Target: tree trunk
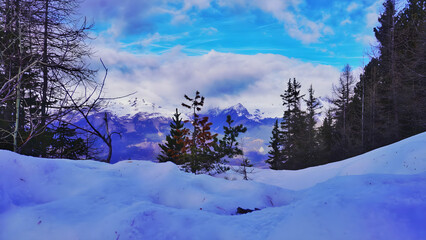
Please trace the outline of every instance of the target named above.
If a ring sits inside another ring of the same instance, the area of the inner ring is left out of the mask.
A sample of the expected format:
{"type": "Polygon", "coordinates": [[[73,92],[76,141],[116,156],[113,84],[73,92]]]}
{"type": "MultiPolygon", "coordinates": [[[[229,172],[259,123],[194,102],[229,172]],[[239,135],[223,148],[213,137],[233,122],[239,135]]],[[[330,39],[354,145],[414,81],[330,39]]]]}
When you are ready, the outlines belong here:
{"type": "MultiPolygon", "coordinates": [[[[16,97],[15,122],[13,134],[13,151],[18,153],[19,152],[18,141],[18,135],[20,127],[20,115],[21,95],[21,82],[19,77],[18,79],[18,83],[16,89],[16,97]]],[[[20,77],[21,71],[21,67],[19,67],[19,71],[18,73],[20,77]]]]}
{"type": "Polygon", "coordinates": [[[46,122],[47,111],[46,107],[47,103],[47,97],[48,77],[48,69],[47,64],[48,60],[47,56],[48,24],[48,16],[49,0],[45,0],[45,7],[44,22],[44,26],[43,47],[43,84],[42,95],[41,110],[42,120],[41,122],[42,126],[45,126],[46,122]]]}
{"type": "Polygon", "coordinates": [[[12,136],[13,136],[13,151],[18,153],[19,151],[18,142],[18,138],[20,127],[20,117],[21,93],[21,88],[22,80],[23,76],[21,75],[22,65],[22,34],[20,22],[20,2],[21,1],[17,0],[15,4],[16,4],[15,15],[16,13],[16,25],[18,36],[18,59],[19,65],[18,70],[16,92],[15,115],[15,124],[12,136]]]}

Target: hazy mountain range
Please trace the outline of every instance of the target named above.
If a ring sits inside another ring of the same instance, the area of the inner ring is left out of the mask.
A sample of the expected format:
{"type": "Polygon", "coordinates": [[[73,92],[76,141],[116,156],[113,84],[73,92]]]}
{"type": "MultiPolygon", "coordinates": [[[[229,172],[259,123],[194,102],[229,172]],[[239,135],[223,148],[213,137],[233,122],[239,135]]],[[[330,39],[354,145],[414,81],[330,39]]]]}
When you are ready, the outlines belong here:
{"type": "MultiPolygon", "coordinates": [[[[132,159],[137,160],[141,159],[146,160],[155,160],[160,151],[158,144],[165,140],[166,135],[169,134],[170,129],[169,125],[172,117],[172,115],[166,117],[164,113],[132,112],[128,114],[118,113],[111,109],[108,113],[109,124],[111,131],[121,133],[113,135],[113,148],[112,163],[119,161],[132,159]]],[[[211,109],[201,116],[208,116],[212,124],[212,131],[222,135],[223,127],[226,123],[226,116],[230,114],[234,121],[234,125],[242,124],[249,130],[240,136],[239,140],[244,150],[245,154],[255,166],[264,166],[264,162],[267,158],[268,146],[272,128],[275,120],[274,118],[262,118],[259,110],[252,114],[241,104],[224,109],[217,108],[211,109]]],[[[91,116],[97,127],[101,124],[104,116],[104,112],[100,112],[91,116]]],[[[96,145],[102,153],[103,144],[99,141],[96,145]]],[[[238,163],[237,159],[234,163],[238,163]]]]}

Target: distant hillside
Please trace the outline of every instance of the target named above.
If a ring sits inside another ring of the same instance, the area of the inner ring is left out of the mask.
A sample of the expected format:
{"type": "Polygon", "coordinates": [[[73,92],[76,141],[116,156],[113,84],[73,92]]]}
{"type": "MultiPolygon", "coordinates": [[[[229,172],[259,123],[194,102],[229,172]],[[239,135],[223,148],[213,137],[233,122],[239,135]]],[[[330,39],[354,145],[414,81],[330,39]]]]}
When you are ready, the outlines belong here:
{"type": "MultiPolygon", "coordinates": [[[[112,163],[123,160],[136,159],[155,160],[160,150],[158,144],[165,140],[165,136],[169,133],[170,129],[169,125],[172,116],[166,116],[156,113],[139,112],[135,114],[126,114],[109,112],[108,115],[111,131],[115,131],[121,133],[121,137],[117,135],[113,135],[113,148],[112,163]]],[[[275,118],[262,118],[258,115],[249,113],[245,107],[241,104],[224,109],[215,108],[208,111],[205,115],[209,116],[209,120],[213,123],[213,131],[219,134],[223,134],[223,127],[226,123],[226,116],[231,115],[235,125],[242,124],[247,127],[248,131],[242,135],[239,140],[244,150],[245,154],[257,167],[261,167],[266,166],[264,162],[267,158],[269,139],[275,118]]],[[[98,126],[102,124],[103,113],[92,114],[91,118],[98,126]]],[[[105,146],[99,141],[96,146],[101,149],[105,146]]],[[[79,121],[80,126],[85,122],[79,121]]]]}

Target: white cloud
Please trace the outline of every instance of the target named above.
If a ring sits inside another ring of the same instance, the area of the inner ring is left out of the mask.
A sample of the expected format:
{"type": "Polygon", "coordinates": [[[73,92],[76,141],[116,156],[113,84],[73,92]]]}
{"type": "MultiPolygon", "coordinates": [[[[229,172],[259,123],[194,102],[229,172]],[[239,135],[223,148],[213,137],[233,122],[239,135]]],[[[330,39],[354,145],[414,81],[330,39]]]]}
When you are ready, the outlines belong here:
{"type": "Polygon", "coordinates": [[[376,38],[375,37],[371,35],[367,35],[359,34],[360,35],[355,35],[355,38],[357,42],[360,42],[364,45],[369,46],[374,46],[377,42],[376,38]]]}
{"type": "Polygon", "coordinates": [[[315,65],[279,55],[271,54],[244,55],[211,51],[207,54],[199,56],[189,56],[182,54],[179,48],[166,54],[160,55],[137,55],[117,50],[104,48],[97,51],[109,68],[109,72],[106,89],[106,93],[110,96],[118,96],[137,91],[136,97],[147,100],[168,109],[172,112],[175,107],[180,107],[184,94],[192,95],[198,89],[206,98],[207,107],[227,107],[240,102],[253,112],[257,108],[271,116],[282,116],[282,105],[280,95],[284,91],[286,80],[294,77],[301,82],[304,92],[312,84],[318,96],[329,95],[332,83],[339,78],[339,70],[333,67],[324,65],[315,65]]]}
{"type": "Polygon", "coordinates": [[[380,9],[382,6],[382,2],[383,1],[379,0],[375,2],[367,8],[366,9],[366,26],[367,28],[371,28],[376,26],[378,22],[378,20],[380,9]]]}
{"type": "Polygon", "coordinates": [[[348,18],[344,20],[340,23],[341,26],[342,24],[342,26],[347,24],[351,24],[353,22],[348,18]]]}
{"type": "Polygon", "coordinates": [[[192,8],[192,7],[196,7],[200,9],[205,9],[211,6],[210,5],[211,0],[184,0],[184,5],[183,9],[186,10],[188,10],[192,8]]]}
{"type": "Polygon", "coordinates": [[[201,31],[202,34],[211,35],[213,35],[217,33],[218,31],[219,30],[213,27],[209,27],[207,28],[202,28],[201,31]]]}
{"type": "MultiPolygon", "coordinates": [[[[182,36],[178,35],[161,35],[157,32],[154,34],[149,36],[141,41],[140,42],[141,45],[145,47],[152,44],[153,43],[161,41],[174,41],[180,38],[182,36]]],[[[185,34],[186,33],[182,34],[185,35],[185,34]]],[[[139,44],[138,42],[137,44],[139,44]]]]}
{"type": "MultiPolygon", "coordinates": [[[[124,34],[133,34],[139,32],[153,32],[155,28],[152,16],[166,14],[171,15],[171,24],[190,24],[197,20],[195,15],[190,11],[197,10],[204,10],[210,8],[211,4],[214,0],[164,0],[160,1],[142,0],[139,1],[125,0],[120,1],[120,7],[116,7],[116,1],[112,0],[89,0],[83,4],[81,12],[102,20],[107,21],[120,22],[112,33],[117,36],[124,34]],[[92,9],[96,7],[100,10],[88,13],[88,9],[92,9]],[[181,5],[175,3],[183,3],[181,5]]],[[[304,14],[298,9],[303,0],[217,0],[218,5],[222,7],[240,7],[243,9],[259,9],[264,12],[270,14],[282,24],[290,36],[306,44],[318,42],[320,38],[333,32],[330,27],[324,24],[325,18],[318,21],[314,21],[304,14]]]]}
{"type": "Polygon", "coordinates": [[[284,1],[280,0],[231,0],[221,0],[218,5],[231,7],[237,5],[246,8],[252,7],[260,9],[265,12],[270,14],[283,24],[290,36],[298,40],[302,41],[302,43],[307,44],[318,42],[320,38],[326,35],[333,34],[333,30],[321,22],[316,22],[311,20],[299,12],[298,9],[301,1],[297,0],[284,1]]]}
{"type": "Polygon", "coordinates": [[[350,3],[346,10],[349,12],[355,11],[354,10],[359,8],[361,6],[355,2],[351,2],[353,3],[350,3]]]}

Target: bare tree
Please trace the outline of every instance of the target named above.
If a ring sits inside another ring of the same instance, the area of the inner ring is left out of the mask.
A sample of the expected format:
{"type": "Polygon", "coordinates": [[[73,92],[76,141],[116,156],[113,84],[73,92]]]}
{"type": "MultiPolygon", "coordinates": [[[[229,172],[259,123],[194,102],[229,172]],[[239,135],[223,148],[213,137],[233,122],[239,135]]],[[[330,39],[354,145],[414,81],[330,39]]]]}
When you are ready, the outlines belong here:
{"type": "Polygon", "coordinates": [[[68,99],[72,104],[72,108],[84,121],[87,125],[87,127],[83,127],[78,125],[70,119],[60,119],[60,121],[71,125],[80,130],[88,133],[97,137],[103,141],[108,148],[108,154],[104,162],[110,163],[112,155],[112,137],[115,133],[121,136],[119,132],[112,131],[109,125],[108,116],[107,112],[104,113],[103,122],[100,126],[95,126],[94,121],[89,118],[95,112],[99,111],[101,105],[107,101],[126,97],[131,95],[135,93],[115,98],[103,98],[102,96],[103,90],[107,76],[108,70],[104,64],[102,60],[100,60],[105,70],[105,75],[101,84],[94,87],[94,88],[90,93],[86,94],[84,98],[79,98],[75,96],[77,91],[76,87],[72,92],[67,86],[63,86],[63,90],[65,93],[68,99]]]}
{"type": "Polygon", "coordinates": [[[346,137],[347,129],[347,124],[348,108],[351,98],[353,95],[353,90],[355,82],[354,78],[352,74],[352,70],[349,65],[345,65],[340,76],[338,85],[333,85],[333,91],[334,99],[332,99],[332,102],[336,107],[335,111],[338,119],[341,121],[341,127],[343,136],[346,137]]]}
{"type": "Polygon", "coordinates": [[[73,17],[79,3],[79,0],[0,0],[0,108],[0,140],[4,145],[18,153],[33,138],[42,134],[48,126],[68,113],[73,111],[69,99],[64,98],[63,85],[70,89],[83,85],[97,85],[92,79],[96,71],[89,68],[85,58],[91,55],[91,49],[86,45],[87,31],[92,26],[73,17]]]}

